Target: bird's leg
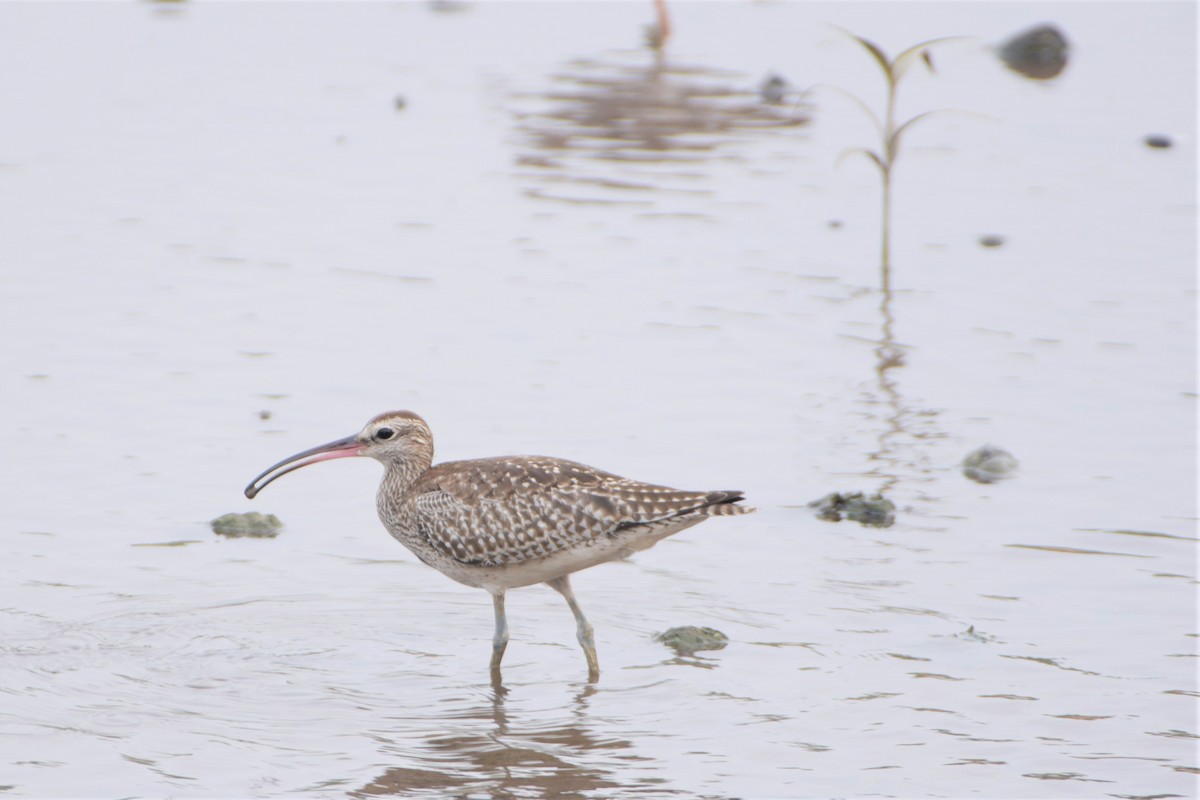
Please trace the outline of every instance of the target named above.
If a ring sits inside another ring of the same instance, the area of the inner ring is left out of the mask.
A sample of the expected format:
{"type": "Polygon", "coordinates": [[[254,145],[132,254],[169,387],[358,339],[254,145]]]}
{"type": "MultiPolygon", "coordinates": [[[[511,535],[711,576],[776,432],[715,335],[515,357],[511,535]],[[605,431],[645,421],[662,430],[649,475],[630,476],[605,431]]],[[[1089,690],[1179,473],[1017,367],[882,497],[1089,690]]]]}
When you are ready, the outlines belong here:
{"type": "Polygon", "coordinates": [[[496,592],[492,594],[495,614],[495,631],[493,639],[493,652],[491,662],[491,671],[494,679],[499,678],[500,666],[509,638],[505,609],[505,596],[503,592],[496,592]]]}
{"type": "Polygon", "coordinates": [[[593,628],[586,618],[576,600],[567,574],[546,582],[548,585],[560,593],[567,602],[574,615],[577,622],[577,638],[584,651],[588,666],[589,673],[588,678],[589,682],[595,682],[599,676],[599,666],[594,643],[593,628]]]}

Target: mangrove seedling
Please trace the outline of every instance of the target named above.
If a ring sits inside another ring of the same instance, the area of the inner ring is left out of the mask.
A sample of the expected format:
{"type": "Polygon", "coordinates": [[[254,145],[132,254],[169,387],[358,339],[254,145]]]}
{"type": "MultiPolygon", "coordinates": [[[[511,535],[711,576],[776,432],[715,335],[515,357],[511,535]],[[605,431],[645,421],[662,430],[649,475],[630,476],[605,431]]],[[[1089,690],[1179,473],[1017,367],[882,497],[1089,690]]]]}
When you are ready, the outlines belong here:
{"type": "Polygon", "coordinates": [[[882,118],[858,97],[844,90],[839,90],[857,104],[873,122],[879,134],[880,144],[878,149],[852,148],[842,153],[842,158],[855,153],[865,155],[880,171],[882,186],[881,243],[881,261],[883,272],[883,289],[886,294],[890,292],[890,244],[893,170],[899,156],[902,137],[918,121],[937,112],[933,111],[923,112],[897,124],[895,110],[897,93],[900,82],[915,64],[921,63],[931,72],[935,72],[930,50],[934,45],[966,37],[942,37],[922,42],[906,49],[894,58],[889,58],[883,49],[868,39],[843,31],[866,50],[883,71],[887,83],[886,104],[882,118]]]}

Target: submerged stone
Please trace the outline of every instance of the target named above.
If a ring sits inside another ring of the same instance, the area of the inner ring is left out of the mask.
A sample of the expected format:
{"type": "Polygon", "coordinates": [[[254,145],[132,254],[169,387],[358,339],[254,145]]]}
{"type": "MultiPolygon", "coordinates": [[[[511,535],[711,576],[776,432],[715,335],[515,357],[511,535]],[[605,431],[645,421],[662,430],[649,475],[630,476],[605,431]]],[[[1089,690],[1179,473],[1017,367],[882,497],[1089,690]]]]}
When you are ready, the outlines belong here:
{"type": "Polygon", "coordinates": [[[250,512],[246,513],[228,513],[211,521],[211,526],[214,533],[233,538],[243,537],[270,538],[276,537],[282,528],[282,522],[273,514],[263,514],[259,512],[250,512]]]}
{"type": "Polygon", "coordinates": [[[1047,80],[1058,76],[1066,67],[1069,55],[1069,45],[1062,33],[1053,25],[1045,24],[1027,30],[1014,36],[1004,43],[999,52],[1000,59],[1012,70],[1028,78],[1036,80],[1047,80]]]}
{"type": "Polygon", "coordinates": [[[966,477],[976,482],[986,484],[1011,477],[1018,467],[1018,461],[1012,454],[1001,448],[990,444],[986,444],[968,454],[962,462],[962,471],[966,477]]]}
{"type": "Polygon", "coordinates": [[[708,627],[688,626],[678,626],[656,635],[655,640],[661,642],[681,656],[689,656],[698,651],[723,649],[728,643],[728,637],[720,631],[708,627]]]}
{"type": "Polygon", "coordinates": [[[759,93],[763,102],[771,104],[780,104],[786,99],[790,86],[786,79],[777,74],[773,73],[765,78],[759,85],[759,93]]]}
{"type": "Polygon", "coordinates": [[[895,523],[895,504],[878,493],[867,495],[861,492],[843,493],[834,492],[809,503],[809,506],[816,509],[818,518],[828,521],[837,522],[843,519],[848,519],[869,527],[889,527],[895,523]]]}

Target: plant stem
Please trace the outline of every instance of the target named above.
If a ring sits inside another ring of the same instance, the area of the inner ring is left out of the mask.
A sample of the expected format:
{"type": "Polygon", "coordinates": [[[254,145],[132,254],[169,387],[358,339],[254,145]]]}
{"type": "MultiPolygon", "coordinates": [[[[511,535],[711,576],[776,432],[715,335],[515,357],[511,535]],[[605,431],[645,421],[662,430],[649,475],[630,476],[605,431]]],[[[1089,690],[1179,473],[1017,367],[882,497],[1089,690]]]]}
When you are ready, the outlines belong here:
{"type": "Polygon", "coordinates": [[[882,221],[881,254],[882,280],[885,294],[890,292],[890,230],[891,208],[891,186],[890,163],[882,174],[882,221]]]}
{"type": "Polygon", "coordinates": [[[887,77],[888,90],[883,143],[882,196],[882,223],[881,262],[883,286],[885,293],[890,292],[890,238],[891,216],[891,173],[896,153],[895,128],[895,105],[897,82],[895,74],[889,70],[887,77]]]}

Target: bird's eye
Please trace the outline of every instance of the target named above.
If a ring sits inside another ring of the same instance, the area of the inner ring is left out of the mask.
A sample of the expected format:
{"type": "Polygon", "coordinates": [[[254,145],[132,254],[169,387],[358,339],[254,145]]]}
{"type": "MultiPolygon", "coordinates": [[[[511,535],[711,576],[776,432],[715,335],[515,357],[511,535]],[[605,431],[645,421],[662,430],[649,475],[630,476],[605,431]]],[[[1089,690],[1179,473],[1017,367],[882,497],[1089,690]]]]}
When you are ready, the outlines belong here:
{"type": "Polygon", "coordinates": [[[380,440],[385,440],[389,439],[394,435],[394,431],[390,428],[385,427],[379,429],[376,433],[376,438],[380,440]]]}

